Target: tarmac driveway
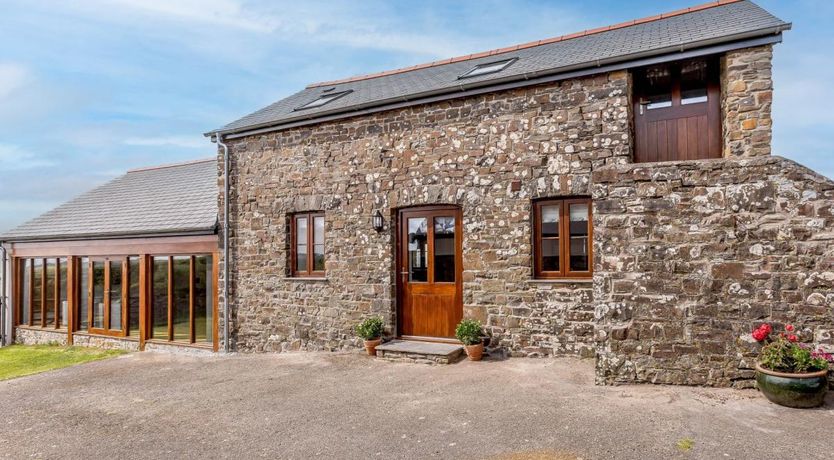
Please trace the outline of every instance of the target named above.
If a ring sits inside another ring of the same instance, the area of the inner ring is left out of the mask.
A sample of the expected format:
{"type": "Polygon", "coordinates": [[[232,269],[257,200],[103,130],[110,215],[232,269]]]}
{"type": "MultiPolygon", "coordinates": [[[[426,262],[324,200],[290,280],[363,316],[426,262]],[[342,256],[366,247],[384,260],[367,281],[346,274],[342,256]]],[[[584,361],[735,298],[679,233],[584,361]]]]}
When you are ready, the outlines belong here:
{"type": "Polygon", "coordinates": [[[522,359],[437,366],[381,362],[358,354],[312,353],[197,357],[144,352],[0,383],[0,457],[17,458],[442,458],[472,459],[605,458],[834,458],[834,402],[830,396],[824,409],[794,410],[771,405],[755,391],[652,386],[595,387],[592,381],[592,362],[569,359],[522,359]]]}

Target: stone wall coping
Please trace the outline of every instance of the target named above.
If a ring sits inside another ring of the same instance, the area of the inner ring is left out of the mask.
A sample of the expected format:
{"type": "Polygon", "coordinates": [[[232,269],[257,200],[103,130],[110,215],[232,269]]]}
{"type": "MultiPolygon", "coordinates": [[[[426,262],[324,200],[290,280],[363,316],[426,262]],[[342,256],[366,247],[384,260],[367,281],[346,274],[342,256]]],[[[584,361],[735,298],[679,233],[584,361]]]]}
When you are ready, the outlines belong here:
{"type": "Polygon", "coordinates": [[[527,283],[534,284],[593,284],[593,278],[588,278],[586,279],[530,279],[526,280],[527,283]]]}
{"type": "Polygon", "coordinates": [[[140,340],[135,337],[123,337],[106,335],[102,334],[98,334],[86,332],[74,332],[72,336],[77,336],[92,337],[110,339],[118,341],[124,341],[137,342],[140,340]]]}
{"type": "MultiPolygon", "coordinates": [[[[675,170],[683,172],[687,171],[749,168],[765,166],[780,165],[786,170],[790,169],[797,170],[806,175],[808,179],[818,183],[834,184],[834,181],[807,167],[790,159],[775,155],[748,158],[729,158],[641,163],[630,163],[606,165],[595,169],[593,173],[593,183],[617,183],[623,180],[617,175],[642,170],[651,171],[664,170],[675,170]]],[[[653,179],[649,177],[645,177],[646,182],[653,179]]]]}
{"type": "Polygon", "coordinates": [[[282,280],[285,281],[311,282],[327,282],[330,280],[325,277],[283,277],[282,280]]]}

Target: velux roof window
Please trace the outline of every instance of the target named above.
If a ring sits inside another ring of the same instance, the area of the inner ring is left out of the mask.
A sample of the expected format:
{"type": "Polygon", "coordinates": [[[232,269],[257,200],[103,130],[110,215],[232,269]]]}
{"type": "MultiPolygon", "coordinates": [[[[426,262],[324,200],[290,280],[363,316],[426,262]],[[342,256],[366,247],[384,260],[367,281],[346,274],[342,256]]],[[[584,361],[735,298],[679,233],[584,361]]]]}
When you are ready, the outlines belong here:
{"type": "Polygon", "coordinates": [[[343,96],[352,92],[352,90],[337,92],[330,93],[325,90],[324,94],[321,94],[318,98],[299,107],[294,110],[302,110],[321,107],[343,96]]]}
{"type": "Polygon", "coordinates": [[[460,79],[469,78],[494,73],[499,72],[505,69],[515,62],[517,58],[510,59],[476,65],[475,67],[458,77],[460,79]]]}

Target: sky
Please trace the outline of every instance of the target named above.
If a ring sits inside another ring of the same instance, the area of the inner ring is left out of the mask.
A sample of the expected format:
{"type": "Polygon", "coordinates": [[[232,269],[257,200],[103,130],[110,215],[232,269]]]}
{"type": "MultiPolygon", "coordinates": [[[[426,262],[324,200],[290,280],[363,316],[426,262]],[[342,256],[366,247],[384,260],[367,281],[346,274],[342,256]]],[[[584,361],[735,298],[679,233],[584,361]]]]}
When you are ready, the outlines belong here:
{"type": "MultiPolygon", "coordinates": [[[[202,134],[296,92],[309,83],[402,67],[575,32],[699,4],[703,0],[619,1],[470,0],[456,1],[357,1],[137,0],[76,0],[69,2],[38,0],[0,0],[4,11],[0,18],[0,232],[7,230],[125,172],[130,168],[212,157],[216,149],[202,134]]],[[[834,133],[834,52],[834,3],[827,0],[763,0],[756,2],[794,26],[774,53],[774,151],[834,178],[834,145],[828,137],[834,133]]]]}

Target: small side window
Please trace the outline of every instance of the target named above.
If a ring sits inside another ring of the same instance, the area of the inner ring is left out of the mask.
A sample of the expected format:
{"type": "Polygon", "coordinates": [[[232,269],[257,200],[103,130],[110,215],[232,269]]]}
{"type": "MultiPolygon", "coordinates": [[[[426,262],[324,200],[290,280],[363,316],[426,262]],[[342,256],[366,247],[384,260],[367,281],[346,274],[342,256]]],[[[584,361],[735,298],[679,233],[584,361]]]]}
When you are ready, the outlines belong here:
{"type": "Polygon", "coordinates": [[[533,203],[534,251],[534,276],[541,279],[564,278],[586,278],[592,276],[592,201],[586,198],[570,199],[542,200],[533,203]]]}
{"type": "Polygon", "coordinates": [[[310,277],[325,276],[325,249],[326,245],[325,230],[325,217],[323,212],[308,212],[293,215],[290,229],[291,255],[290,260],[292,276],[301,277],[310,277]]]}

